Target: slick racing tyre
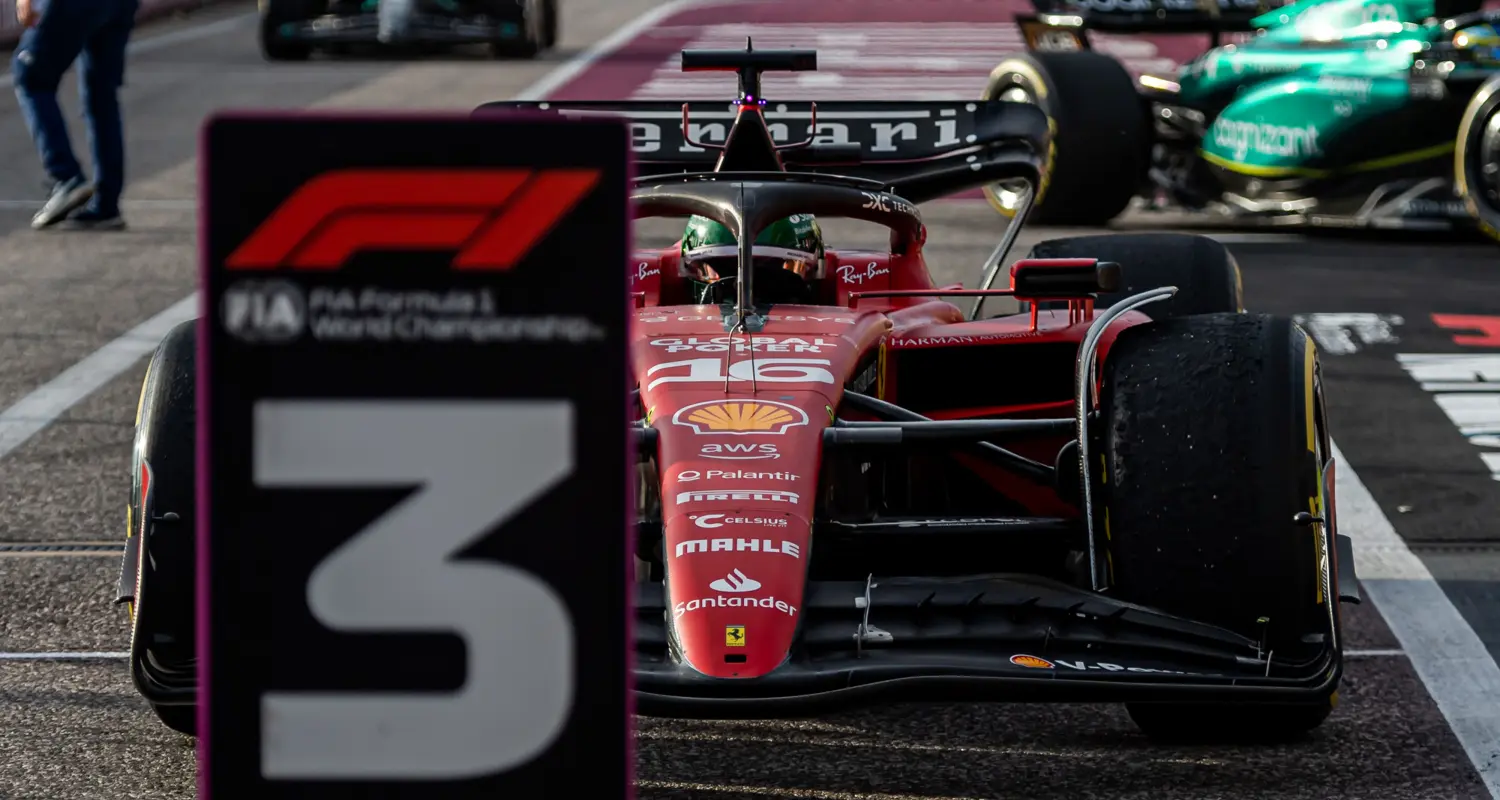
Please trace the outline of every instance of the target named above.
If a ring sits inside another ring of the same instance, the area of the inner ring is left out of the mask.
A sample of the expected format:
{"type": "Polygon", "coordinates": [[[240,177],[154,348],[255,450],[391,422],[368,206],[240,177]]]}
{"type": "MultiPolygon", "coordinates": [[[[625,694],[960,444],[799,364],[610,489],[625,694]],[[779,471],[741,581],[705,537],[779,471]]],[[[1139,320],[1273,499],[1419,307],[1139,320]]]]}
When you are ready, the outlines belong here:
{"type": "MultiPolygon", "coordinates": [[[[498,39],[490,43],[490,50],[493,57],[499,59],[534,59],[546,46],[548,17],[555,8],[554,4],[541,0],[523,0],[523,18],[521,22],[521,37],[498,39]]],[[[512,0],[500,0],[511,4],[512,0]]]]}
{"type": "MultiPolygon", "coordinates": [[[[1027,221],[1050,225],[1101,226],[1123,213],[1147,177],[1152,141],[1146,110],[1129,73],[1113,58],[1091,51],[1026,53],[1003,60],[992,72],[981,99],[1031,103],[1040,107],[1047,115],[1052,136],[1038,197],[1027,221]]],[[[985,188],[986,197],[1003,216],[1015,217],[1025,185],[1002,181],[985,188]]]]}
{"type": "Polygon", "coordinates": [[[1467,107],[1459,127],[1455,151],[1455,189],[1483,233],[1500,241],[1500,76],[1494,76],[1485,82],[1474,95],[1467,107]]]}
{"type": "Polygon", "coordinates": [[[560,26],[558,4],[557,0],[544,0],[543,6],[544,10],[542,46],[545,50],[555,48],[559,37],[559,30],[560,26]]]}
{"type": "MultiPolygon", "coordinates": [[[[142,660],[150,665],[152,675],[171,685],[174,679],[196,682],[195,617],[196,410],[196,320],[177,325],[162,341],[149,363],[139,402],[133,453],[133,489],[127,514],[128,536],[147,536],[139,550],[133,599],[129,606],[133,652],[138,641],[143,645],[142,660]]],[[[193,736],[196,732],[196,707],[191,705],[153,705],[154,712],[170,728],[193,736]]]]}
{"type": "MultiPolygon", "coordinates": [[[[1199,314],[1243,312],[1244,308],[1241,272],[1235,259],[1223,244],[1208,237],[1189,234],[1133,233],[1064,238],[1043,241],[1032,247],[1028,257],[1042,259],[1091,258],[1120,264],[1123,286],[1119,291],[1099,294],[1095,309],[1103,309],[1132,295],[1163,286],[1177,286],[1178,292],[1169,299],[1141,306],[1138,311],[1156,320],[1199,314]]],[[[1041,309],[1066,309],[1066,302],[1043,302],[1041,309]]],[[[1021,311],[1030,310],[1023,302],[1021,311]]]]}
{"type": "MultiPolygon", "coordinates": [[[[1223,627],[1262,643],[1279,660],[1312,661],[1339,638],[1339,595],[1333,570],[1334,534],[1327,524],[1294,522],[1299,511],[1326,518],[1324,475],[1330,448],[1317,355],[1310,338],[1287,318],[1256,314],[1211,314],[1152,322],[1124,330],[1108,351],[1102,371],[1097,524],[1106,541],[1111,592],[1120,599],[1223,627]]],[[[1184,704],[1127,704],[1133,718],[1148,735],[1161,737],[1277,739],[1297,736],[1318,726],[1330,713],[1337,692],[1301,705],[1184,704]]]]}
{"type": "Polygon", "coordinates": [[[264,58],[271,61],[294,61],[307,60],[311,55],[313,49],[310,44],[286,39],[280,30],[283,25],[305,22],[326,13],[327,0],[259,0],[259,43],[264,58]]]}

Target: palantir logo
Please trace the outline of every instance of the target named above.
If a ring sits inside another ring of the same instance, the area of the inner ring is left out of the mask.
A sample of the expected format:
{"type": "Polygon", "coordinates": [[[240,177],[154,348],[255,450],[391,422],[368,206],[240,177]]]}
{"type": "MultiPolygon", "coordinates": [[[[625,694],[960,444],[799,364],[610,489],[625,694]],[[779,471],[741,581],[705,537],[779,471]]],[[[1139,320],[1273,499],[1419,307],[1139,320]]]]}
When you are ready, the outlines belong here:
{"type": "Polygon", "coordinates": [[[711,582],[710,588],[718,592],[731,593],[742,593],[754,591],[761,588],[761,583],[749,577],[737,569],[723,578],[711,582]]]}
{"type": "Polygon", "coordinates": [[[306,328],[307,310],[305,297],[300,287],[290,282],[273,280],[269,281],[242,281],[234,284],[225,291],[221,303],[221,319],[225,329],[232,335],[246,342],[279,344],[293,341],[301,336],[306,328]]]}

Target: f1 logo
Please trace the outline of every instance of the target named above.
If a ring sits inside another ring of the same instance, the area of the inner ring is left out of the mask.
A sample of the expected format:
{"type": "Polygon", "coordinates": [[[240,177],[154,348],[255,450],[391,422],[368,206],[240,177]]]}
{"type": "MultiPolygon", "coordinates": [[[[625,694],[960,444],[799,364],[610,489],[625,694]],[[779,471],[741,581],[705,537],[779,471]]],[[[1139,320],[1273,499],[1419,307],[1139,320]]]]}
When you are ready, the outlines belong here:
{"type": "Polygon", "coordinates": [[[459,269],[508,271],[599,182],[597,169],[495,169],[347,169],[322,174],[302,186],[229,256],[225,265],[230,270],[293,269],[329,270],[339,268],[359,250],[458,250],[452,265],[459,269]]]}

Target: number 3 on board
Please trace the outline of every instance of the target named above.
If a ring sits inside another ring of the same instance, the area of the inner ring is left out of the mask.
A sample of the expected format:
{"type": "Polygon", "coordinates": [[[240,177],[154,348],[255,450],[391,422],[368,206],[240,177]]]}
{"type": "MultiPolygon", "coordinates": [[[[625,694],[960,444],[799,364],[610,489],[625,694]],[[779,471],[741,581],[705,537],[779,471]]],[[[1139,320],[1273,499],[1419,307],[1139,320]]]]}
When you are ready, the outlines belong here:
{"type": "Polygon", "coordinates": [[[433,633],[459,635],[467,647],[467,682],[454,693],[294,691],[268,692],[262,699],[262,774],[269,779],[378,780],[461,780],[517,768],[547,750],[573,712],[574,632],[565,601],[541,578],[517,567],[482,561],[453,561],[452,555],[498,528],[573,472],[574,410],[569,402],[357,401],[262,401],[255,408],[254,481],[265,488],[419,487],[417,491],[336,549],[312,571],[305,594],[313,617],[332,630],[353,634],[433,633]]]}

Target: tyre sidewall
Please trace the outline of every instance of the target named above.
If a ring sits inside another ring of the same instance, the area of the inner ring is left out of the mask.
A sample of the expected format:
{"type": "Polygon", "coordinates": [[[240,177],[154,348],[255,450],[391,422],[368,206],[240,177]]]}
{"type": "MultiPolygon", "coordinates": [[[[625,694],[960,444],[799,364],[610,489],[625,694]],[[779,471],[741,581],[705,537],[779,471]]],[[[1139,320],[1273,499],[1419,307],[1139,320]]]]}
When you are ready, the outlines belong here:
{"type": "Polygon", "coordinates": [[[132,636],[143,627],[143,614],[151,619],[152,628],[167,626],[183,636],[191,636],[195,601],[196,429],[196,320],[175,326],[159,346],[148,365],[138,409],[132,459],[132,490],[128,515],[133,535],[147,535],[140,548],[132,636]],[[168,512],[179,514],[180,521],[167,530],[152,529],[150,518],[168,512]],[[143,474],[150,474],[149,496],[143,498],[143,474]]]}

